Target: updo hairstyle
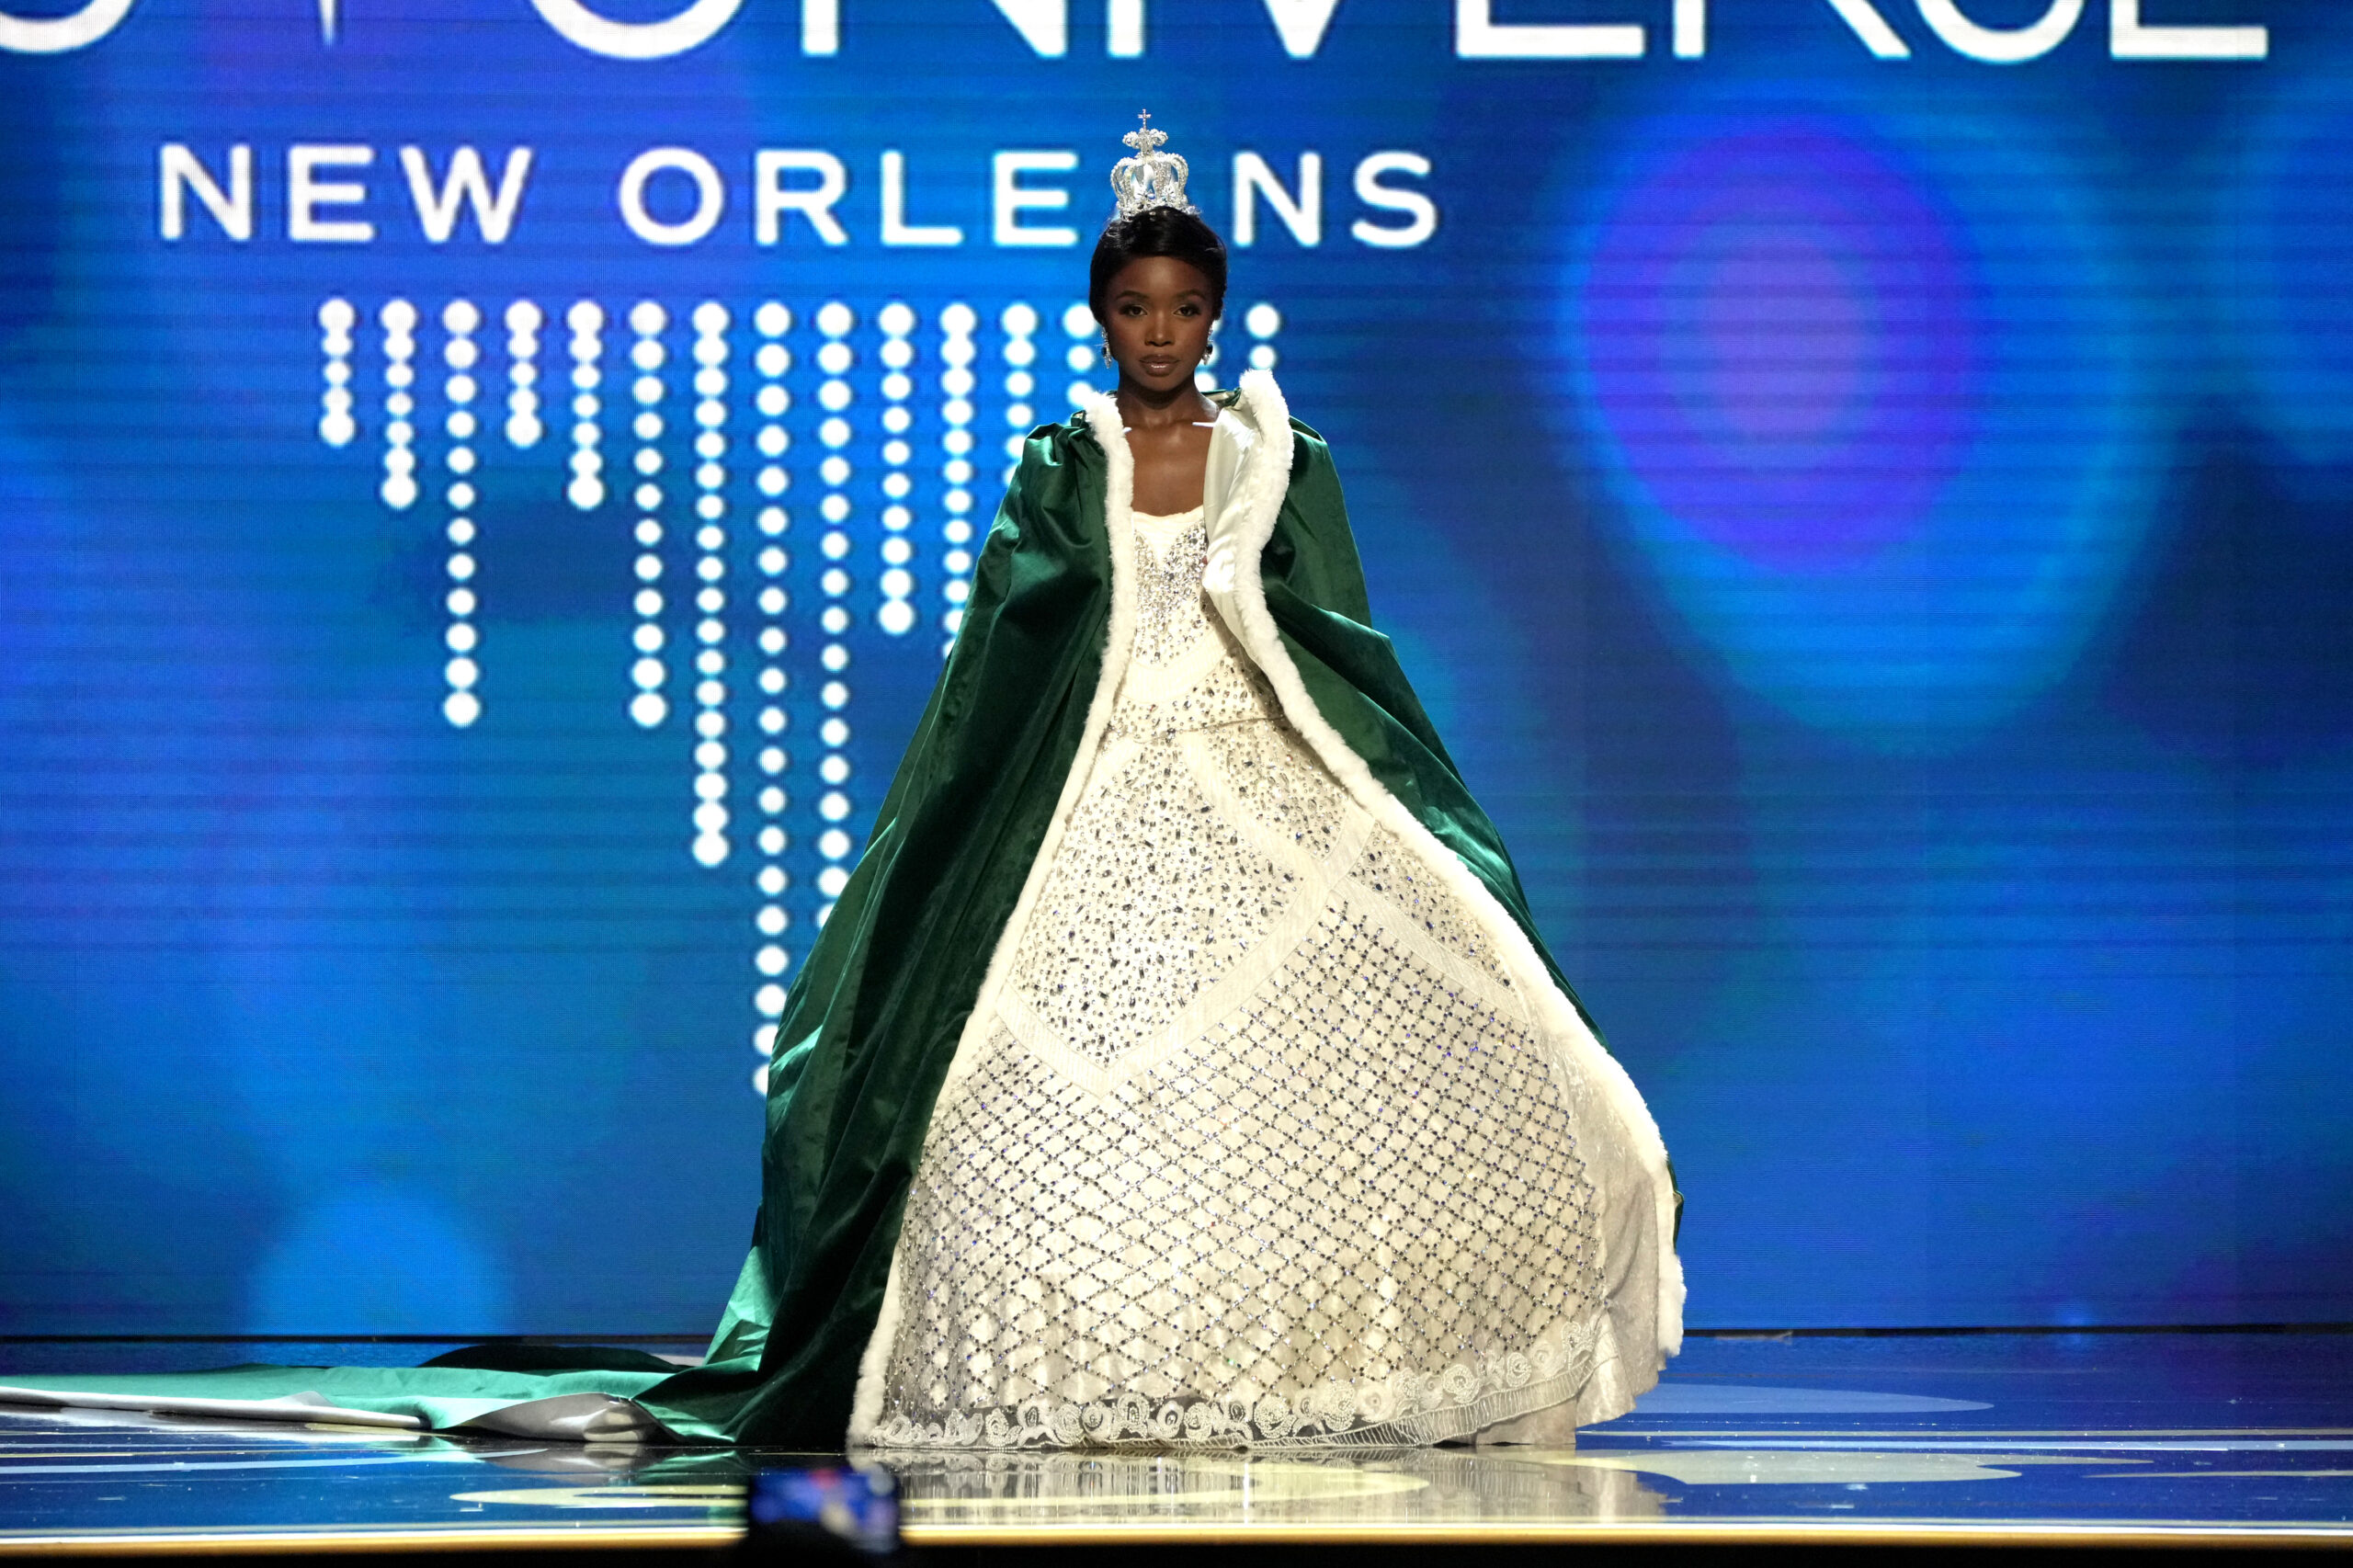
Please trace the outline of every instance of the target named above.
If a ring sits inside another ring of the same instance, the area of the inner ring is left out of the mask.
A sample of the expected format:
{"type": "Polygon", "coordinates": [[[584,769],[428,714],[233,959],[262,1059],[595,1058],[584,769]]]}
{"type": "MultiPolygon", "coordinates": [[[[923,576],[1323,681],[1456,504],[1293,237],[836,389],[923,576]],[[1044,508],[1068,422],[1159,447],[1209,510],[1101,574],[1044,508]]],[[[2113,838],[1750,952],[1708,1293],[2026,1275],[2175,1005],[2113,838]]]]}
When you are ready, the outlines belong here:
{"type": "Polygon", "coordinates": [[[1152,256],[1166,256],[1185,262],[1199,271],[1210,286],[1212,322],[1221,316],[1227,281],[1227,254],[1221,237],[1197,214],[1171,207],[1152,207],[1127,218],[1115,218],[1100,236],[1090,263],[1089,309],[1099,324],[1105,319],[1106,292],[1113,278],[1132,260],[1152,256]]]}

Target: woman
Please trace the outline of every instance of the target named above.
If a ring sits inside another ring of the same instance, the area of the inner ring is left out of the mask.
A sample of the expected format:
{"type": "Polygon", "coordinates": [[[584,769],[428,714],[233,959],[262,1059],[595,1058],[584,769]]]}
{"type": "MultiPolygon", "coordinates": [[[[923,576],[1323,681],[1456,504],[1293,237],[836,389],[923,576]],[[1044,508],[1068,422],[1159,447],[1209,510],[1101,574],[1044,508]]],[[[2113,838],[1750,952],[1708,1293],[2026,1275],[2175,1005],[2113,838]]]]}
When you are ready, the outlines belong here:
{"type": "MultiPolygon", "coordinates": [[[[877,1322],[862,1354],[849,1437],[890,1448],[1188,1442],[1236,1446],[1430,1443],[1480,1434],[1554,1439],[1626,1409],[1680,1335],[1671,1184],[1651,1119],[1527,930],[1524,900],[1491,826],[1469,799],[1369,616],[1328,451],[1261,371],[1213,401],[1194,386],[1226,288],[1224,247],[1182,198],[1183,165],[1143,131],[1115,178],[1122,204],[1095,251],[1089,295],[1120,388],[1030,438],[987,551],[960,658],[980,658],[1031,594],[1055,657],[1039,661],[1057,799],[1024,873],[924,1122],[877,1322]]],[[[936,717],[953,711],[962,671],[949,670],[936,717]]]]}
{"type": "Polygon", "coordinates": [[[1262,371],[1207,399],[1194,386],[1226,289],[1225,250],[1183,198],[1185,165],[1145,130],[1112,176],[1120,208],[1094,253],[1089,294],[1120,387],[1029,438],[977,569],[966,621],[858,865],[789,997],[771,1072],[763,1208],[751,1254],[704,1367],[674,1375],[631,1353],[483,1346],[408,1372],[273,1372],[239,1397],[313,1396],[348,1413],[544,1435],[653,1436],[822,1449],[1196,1444],[1230,1448],[1425,1444],[1476,1437],[1556,1442],[1629,1408],[1680,1340],[1681,1282],[1672,1246],[1677,1199],[1653,1121],[1533,935],[1518,878],[1370,619],[1330,454],[1262,371]]]}

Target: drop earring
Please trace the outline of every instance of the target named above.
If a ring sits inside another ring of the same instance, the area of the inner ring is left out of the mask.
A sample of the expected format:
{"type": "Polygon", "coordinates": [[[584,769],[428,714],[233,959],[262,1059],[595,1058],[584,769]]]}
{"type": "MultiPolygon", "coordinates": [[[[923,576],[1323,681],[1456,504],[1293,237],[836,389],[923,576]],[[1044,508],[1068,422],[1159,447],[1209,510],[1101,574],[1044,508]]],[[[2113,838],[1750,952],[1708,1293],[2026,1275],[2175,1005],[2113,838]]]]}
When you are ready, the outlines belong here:
{"type": "Polygon", "coordinates": [[[1100,351],[1101,359],[1107,367],[1116,363],[1107,337],[1103,342],[1100,351]]]}

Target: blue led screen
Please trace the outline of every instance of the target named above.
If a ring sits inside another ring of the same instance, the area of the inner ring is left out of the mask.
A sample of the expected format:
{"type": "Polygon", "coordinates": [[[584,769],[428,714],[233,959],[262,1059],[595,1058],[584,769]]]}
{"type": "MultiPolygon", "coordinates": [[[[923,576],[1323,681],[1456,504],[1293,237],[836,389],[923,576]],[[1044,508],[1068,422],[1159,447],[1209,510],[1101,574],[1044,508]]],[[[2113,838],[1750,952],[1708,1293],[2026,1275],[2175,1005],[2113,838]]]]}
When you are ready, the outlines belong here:
{"type": "Polygon", "coordinates": [[[1683,1243],[1699,1326],[2335,1321],[2353,1315],[2353,20],[2326,0],[11,0],[0,17],[0,718],[1,1333],[694,1332],[716,1316],[756,1203],[761,1035],[855,851],[941,656],[1016,435],[1105,381],[1080,299],[1119,138],[1148,107],[1235,250],[1215,374],[1266,363],[1339,458],[1381,622],[1514,850],[1552,946],[1654,1107],[1691,1201],[1683,1243]]]}

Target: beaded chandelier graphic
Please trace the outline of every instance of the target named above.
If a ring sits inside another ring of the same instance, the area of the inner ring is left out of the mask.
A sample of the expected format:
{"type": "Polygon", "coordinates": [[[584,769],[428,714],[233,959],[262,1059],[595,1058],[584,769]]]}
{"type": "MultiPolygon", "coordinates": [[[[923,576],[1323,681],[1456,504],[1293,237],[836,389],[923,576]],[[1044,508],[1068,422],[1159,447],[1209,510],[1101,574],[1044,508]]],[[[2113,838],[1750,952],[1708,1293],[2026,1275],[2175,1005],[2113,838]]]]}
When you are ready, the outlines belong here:
{"type": "MultiPolygon", "coordinates": [[[[1109,383],[1096,351],[1098,327],[1081,301],[1060,311],[1058,352],[1044,312],[1020,300],[987,314],[950,300],[924,313],[907,301],[631,302],[508,301],[495,314],[465,297],[429,309],[404,296],[363,305],[338,294],[316,309],[322,381],[317,436],[332,449],[377,448],[377,499],[396,517],[422,518],[442,540],[440,718],[460,732],[495,723],[498,608],[483,566],[496,554],[500,506],[544,502],[551,483],[573,511],[625,529],[632,548],[627,579],[613,583],[615,719],[655,737],[684,733],[688,779],[680,802],[691,863],[712,872],[751,862],[754,1045],[765,1058],[797,954],[787,943],[797,916],[821,926],[847,881],[880,790],[859,793],[850,756],[857,661],[938,660],[953,645],[987,515],[1028,431],[1109,383]],[[497,473],[497,453],[529,454],[553,439],[570,449],[552,476],[542,459],[497,473]],[[817,744],[788,744],[797,706],[817,744]],[[1069,379],[1048,389],[1057,351],[1069,379]]],[[[1250,366],[1273,369],[1281,313],[1265,301],[1241,312],[1250,366]]]]}

